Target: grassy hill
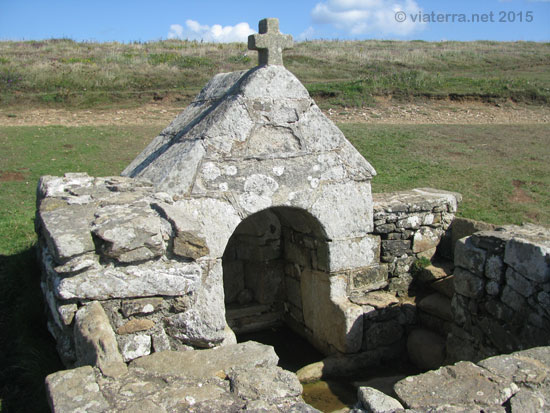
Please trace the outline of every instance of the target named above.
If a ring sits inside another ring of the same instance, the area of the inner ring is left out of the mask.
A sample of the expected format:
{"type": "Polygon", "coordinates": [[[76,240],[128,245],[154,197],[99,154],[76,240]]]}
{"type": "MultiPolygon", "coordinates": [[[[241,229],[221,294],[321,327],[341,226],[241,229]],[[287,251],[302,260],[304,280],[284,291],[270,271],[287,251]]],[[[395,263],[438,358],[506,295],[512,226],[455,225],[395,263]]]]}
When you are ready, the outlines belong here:
{"type": "MultiPolygon", "coordinates": [[[[361,106],[371,104],[374,96],[391,96],[398,99],[471,99],[487,101],[510,100],[529,103],[544,104],[550,101],[550,43],[520,42],[410,42],[369,40],[365,41],[314,41],[297,43],[294,48],[285,53],[285,65],[306,85],[313,97],[323,105],[361,106]]],[[[119,105],[134,105],[144,100],[161,99],[167,96],[187,101],[216,73],[247,69],[256,65],[256,52],[250,52],[244,43],[218,44],[171,40],[130,44],[77,42],[67,39],[53,39],[45,41],[0,42],[0,105],[67,105],[79,107],[103,106],[113,103],[119,105]]]]}

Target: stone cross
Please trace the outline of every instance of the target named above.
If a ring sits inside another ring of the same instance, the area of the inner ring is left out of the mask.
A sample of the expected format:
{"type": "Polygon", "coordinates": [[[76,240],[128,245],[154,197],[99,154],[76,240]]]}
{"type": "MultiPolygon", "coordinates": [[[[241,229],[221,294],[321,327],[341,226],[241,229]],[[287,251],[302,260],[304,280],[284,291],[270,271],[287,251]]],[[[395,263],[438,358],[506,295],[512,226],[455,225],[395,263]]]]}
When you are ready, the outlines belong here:
{"type": "Polygon", "coordinates": [[[284,49],[288,49],[293,47],[293,40],[291,35],[284,35],[279,32],[279,22],[277,18],[267,18],[259,21],[259,32],[260,33],[248,36],[248,50],[257,50],[259,55],[259,65],[283,65],[282,53],[284,49]]]}

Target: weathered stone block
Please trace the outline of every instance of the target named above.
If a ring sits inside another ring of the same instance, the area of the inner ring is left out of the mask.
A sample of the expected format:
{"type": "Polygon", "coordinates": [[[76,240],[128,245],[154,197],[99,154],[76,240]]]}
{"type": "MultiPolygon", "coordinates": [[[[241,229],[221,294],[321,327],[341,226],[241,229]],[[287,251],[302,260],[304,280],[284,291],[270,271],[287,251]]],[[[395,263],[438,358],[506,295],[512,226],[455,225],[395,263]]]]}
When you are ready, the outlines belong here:
{"type": "Polygon", "coordinates": [[[89,366],[85,366],[74,369],[56,372],[46,377],[46,391],[49,403],[52,411],[57,413],[81,411],[84,405],[87,413],[101,413],[107,411],[110,407],[107,401],[104,397],[96,381],[95,374],[93,368],[89,366]]]}
{"type": "Polygon", "coordinates": [[[451,308],[453,315],[454,322],[459,325],[463,325],[471,319],[469,314],[468,307],[469,299],[459,294],[455,294],[451,301],[451,308]]]}
{"type": "Polygon", "coordinates": [[[535,282],[544,283],[550,281],[550,242],[537,244],[536,242],[526,240],[519,238],[512,238],[506,244],[504,258],[504,262],[511,266],[525,277],[535,282]]]}
{"type": "Polygon", "coordinates": [[[198,251],[204,251],[207,246],[211,258],[221,258],[229,239],[237,226],[241,221],[241,219],[233,206],[229,203],[220,199],[208,198],[194,198],[192,199],[182,199],[172,204],[162,203],[156,203],[152,205],[174,226],[177,234],[191,233],[197,236],[201,241],[198,245],[198,251]],[[206,243],[206,247],[202,241],[203,239],[206,243]],[[223,221],[218,218],[223,216],[223,221]]]}
{"type": "Polygon", "coordinates": [[[375,225],[374,231],[373,232],[377,234],[387,234],[395,231],[396,227],[394,223],[388,223],[390,224],[385,224],[375,225]]]}
{"type": "Polygon", "coordinates": [[[500,293],[501,289],[501,285],[495,281],[488,281],[485,288],[488,295],[494,296],[498,296],[500,293]]]}
{"type": "Polygon", "coordinates": [[[520,342],[519,337],[507,328],[503,322],[488,317],[484,317],[479,320],[478,324],[484,335],[500,353],[508,353],[519,347],[520,342]]]}
{"type": "Polygon", "coordinates": [[[437,252],[437,248],[435,247],[433,248],[432,248],[416,254],[417,257],[420,258],[424,258],[430,260],[432,260],[435,256],[437,252]]]}
{"type": "Polygon", "coordinates": [[[290,277],[285,277],[284,282],[286,297],[289,302],[298,308],[302,309],[302,299],[301,294],[300,281],[290,277]]]}
{"type": "Polygon", "coordinates": [[[441,238],[443,231],[444,230],[422,226],[414,235],[413,240],[412,249],[414,253],[420,253],[432,249],[436,248],[441,238]]]}
{"type": "Polygon", "coordinates": [[[448,277],[453,273],[454,267],[452,264],[445,261],[446,262],[440,262],[434,263],[423,268],[416,274],[415,274],[418,280],[423,283],[430,283],[448,277]]]}
{"type": "Polygon", "coordinates": [[[344,270],[371,266],[377,262],[380,252],[380,237],[371,235],[360,238],[337,240],[328,243],[330,256],[330,267],[332,272],[336,272],[344,270]]]}
{"type": "Polygon", "coordinates": [[[242,343],[220,347],[208,350],[179,352],[175,351],[168,351],[156,353],[133,360],[129,365],[130,371],[135,368],[142,368],[153,374],[165,374],[202,380],[218,377],[220,371],[227,373],[235,366],[245,367],[264,366],[277,366],[278,358],[273,347],[250,341],[242,343]]]}
{"type": "Polygon", "coordinates": [[[397,277],[390,278],[388,291],[396,293],[399,297],[407,297],[412,291],[414,289],[413,282],[414,281],[412,276],[408,274],[404,274],[397,277]]]}
{"type": "Polygon", "coordinates": [[[186,258],[195,259],[208,255],[210,252],[204,238],[191,231],[177,231],[173,241],[173,254],[186,258]]]}
{"type": "Polygon", "coordinates": [[[450,276],[445,278],[440,279],[429,285],[434,290],[448,297],[448,298],[452,298],[455,292],[454,285],[454,276],[450,276]]]}
{"type": "Polygon", "coordinates": [[[487,257],[485,268],[485,276],[490,279],[498,283],[502,283],[504,274],[504,267],[505,269],[504,263],[501,257],[497,255],[491,255],[487,257]]]}
{"type": "Polygon", "coordinates": [[[94,301],[79,309],[76,314],[75,319],[74,335],[77,360],[77,365],[87,365],[98,366],[105,375],[110,375],[117,376],[122,374],[126,371],[126,367],[119,352],[115,336],[106,314],[99,302],[94,301]]]}
{"type": "Polygon", "coordinates": [[[102,254],[115,259],[123,263],[148,260],[163,255],[165,251],[165,247],[161,232],[161,222],[159,217],[150,213],[149,207],[144,207],[142,212],[134,210],[129,214],[125,207],[113,212],[109,207],[110,218],[105,220],[105,211],[94,222],[93,234],[100,240],[100,249],[102,254]],[[123,215],[130,215],[128,218],[123,215]]]}
{"type": "Polygon", "coordinates": [[[535,288],[532,282],[513,269],[514,268],[510,267],[506,271],[506,285],[513,289],[524,297],[528,298],[530,296],[535,292],[535,288]]]}
{"type": "Polygon", "coordinates": [[[365,294],[363,293],[358,293],[350,297],[350,300],[354,303],[363,306],[367,306],[372,307],[376,309],[381,309],[389,307],[398,304],[399,300],[394,296],[396,295],[383,291],[373,291],[365,294]]]}
{"type": "Polygon", "coordinates": [[[517,311],[523,310],[526,305],[526,301],[524,297],[509,286],[505,286],[502,291],[501,298],[503,303],[504,303],[513,309],[517,311]]]}
{"type": "Polygon", "coordinates": [[[455,266],[459,266],[471,272],[480,276],[484,276],[484,271],[486,255],[486,251],[476,247],[475,246],[470,238],[464,238],[457,241],[454,253],[454,262],[455,266]]]}
{"type": "Polygon", "coordinates": [[[239,397],[246,400],[255,400],[260,399],[272,402],[288,397],[298,397],[302,392],[302,387],[295,374],[276,366],[272,367],[257,367],[246,369],[238,368],[234,368],[229,372],[228,377],[231,384],[232,391],[239,397]]]}
{"type": "Polygon", "coordinates": [[[149,330],[155,326],[155,324],[152,320],[146,319],[133,319],[120,326],[116,331],[117,334],[122,335],[136,333],[136,332],[149,330]]]}
{"type": "Polygon", "coordinates": [[[142,334],[135,334],[131,335],[118,336],[118,340],[119,344],[120,344],[121,352],[125,362],[127,362],[143,356],[149,355],[151,352],[152,343],[150,335],[142,334]]]}
{"type": "Polygon", "coordinates": [[[274,302],[278,295],[280,295],[283,287],[282,283],[284,275],[284,261],[268,261],[263,263],[253,262],[249,262],[245,263],[245,286],[253,292],[255,301],[261,304],[270,304],[274,302]]]}
{"type": "Polygon", "coordinates": [[[312,331],[314,344],[327,353],[333,352],[329,349],[329,343],[342,353],[353,353],[358,351],[361,347],[363,328],[363,309],[359,306],[352,303],[347,299],[346,290],[346,277],[330,276],[326,273],[307,270],[302,273],[301,286],[304,321],[307,328],[312,331]]]}
{"type": "Polygon", "coordinates": [[[203,272],[207,274],[204,278],[202,284],[202,288],[196,292],[196,300],[192,307],[181,313],[170,316],[165,319],[166,330],[169,335],[180,340],[185,344],[200,347],[208,348],[219,344],[224,340],[225,318],[225,311],[223,285],[222,267],[221,260],[217,260],[209,262],[203,262],[203,272]]]}
{"type": "Polygon", "coordinates": [[[64,300],[73,299],[100,300],[108,298],[123,298],[157,296],[180,296],[196,290],[199,285],[202,271],[199,265],[195,263],[182,263],[175,261],[151,261],[143,264],[124,267],[109,267],[103,270],[93,270],[70,277],[64,278],[54,278],[53,283],[56,296],[64,300]]]}
{"type": "Polygon", "coordinates": [[[479,298],[484,295],[485,283],[483,279],[475,274],[459,267],[454,269],[454,283],[455,291],[460,294],[467,297],[474,298],[479,298]]]}
{"type": "Polygon", "coordinates": [[[37,218],[39,223],[39,227],[44,228],[41,232],[45,239],[51,253],[58,264],[64,264],[73,257],[90,252],[95,251],[95,247],[90,230],[95,208],[94,204],[88,205],[71,205],[70,207],[51,210],[39,210],[37,218]]]}
{"type": "Polygon", "coordinates": [[[412,215],[402,219],[398,220],[396,224],[397,229],[398,228],[411,229],[418,229],[422,222],[422,218],[418,215],[412,215]]]}
{"type": "Polygon", "coordinates": [[[383,264],[360,269],[350,273],[350,289],[353,291],[358,291],[365,292],[372,291],[383,288],[388,284],[388,272],[387,265],[383,264]]]}
{"type": "MultiPolygon", "coordinates": [[[[455,217],[451,225],[450,229],[452,233],[452,244],[454,249],[458,240],[463,238],[468,237],[480,231],[492,231],[496,226],[482,222],[460,217],[455,217]]],[[[477,245],[476,246],[481,248],[481,246],[477,245]]]]}
{"type": "Polygon", "coordinates": [[[454,405],[468,407],[473,411],[473,409],[486,409],[490,406],[500,406],[519,390],[517,386],[512,383],[510,379],[495,375],[469,362],[460,362],[452,366],[448,366],[414,377],[409,377],[397,383],[394,389],[406,408],[423,410],[434,409],[449,405],[454,405]]]}
{"type": "Polygon", "coordinates": [[[412,254],[411,245],[411,241],[407,240],[383,240],[381,243],[381,254],[384,259],[404,256],[402,255],[412,254]]]}
{"type": "Polygon", "coordinates": [[[514,311],[509,307],[505,305],[499,301],[495,299],[491,299],[484,302],[484,306],[488,313],[495,317],[499,320],[506,322],[511,320],[514,316],[514,311]]]}
{"type": "Polygon", "coordinates": [[[351,182],[343,184],[338,184],[324,185],[320,195],[312,206],[311,213],[325,225],[325,230],[329,239],[336,239],[346,237],[361,237],[371,232],[373,228],[372,213],[372,200],[370,182],[366,181],[361,183],[351,182]]]}
{"type": "Polygon", "coordinates": [[[403,406],[395,399],[385,394],[380,391],[370,387],[360,387],[358,390],[358,398],[361,404],[366,411],[374,413],[381,413],[399,410],[403,409],[403,406]]]}

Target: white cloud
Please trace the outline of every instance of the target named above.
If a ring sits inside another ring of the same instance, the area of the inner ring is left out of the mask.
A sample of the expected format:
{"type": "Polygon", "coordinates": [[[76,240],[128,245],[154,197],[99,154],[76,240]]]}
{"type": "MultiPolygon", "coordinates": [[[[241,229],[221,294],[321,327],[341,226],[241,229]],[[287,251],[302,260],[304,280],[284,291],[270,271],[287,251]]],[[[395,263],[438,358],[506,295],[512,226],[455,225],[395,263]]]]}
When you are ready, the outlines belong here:
{"type": "Polygon", "coordinates": [[[390,35],[401,36],[407,36],[424,28],[426,23],[413,22],[410,16],[418,13],[421,9],[415,0],[328,0],[317,3],[311,13],[314,23],[329,24],[351,35],[357,36],[366,34],[386,36],[390,35]],[[404,12],[407,18],[402,22],[398,22],[396,18],[396,12],[404,12]]]}
{"type": "Polygon", "coordinates": [[[223,43],[232,42],[246,42],[249,35],[255,33],[246,22],[236,24],[235,26],[223,26],[216,24],[212,26],[202,25],[198,22],[193,20],[186,20],[185,26],[174,24],[170,26],[168,37],[170,39],[202,40],[208,42],[219,42],[223,43]]]}
{"type": "Polygon", "coordinates": [[[297,36],[297,40],[300,41],[311,40],[315,34],[315,29],[311,26],[297,36]]]}

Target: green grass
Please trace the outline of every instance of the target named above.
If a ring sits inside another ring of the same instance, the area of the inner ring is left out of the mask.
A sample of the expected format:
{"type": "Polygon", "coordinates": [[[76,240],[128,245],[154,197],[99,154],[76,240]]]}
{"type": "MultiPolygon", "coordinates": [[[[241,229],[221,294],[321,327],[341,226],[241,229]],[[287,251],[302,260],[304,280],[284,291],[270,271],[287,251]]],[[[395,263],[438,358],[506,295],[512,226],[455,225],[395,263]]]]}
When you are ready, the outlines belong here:
{"type": "MultiPolygon", "coordinates": [[[[486,101],[510,100],[539,104],[550,103],[550,43],[517,42],[411,42],[366,40],[362,41],[314,41],[297,43],[294,48],[285,52],[285,64],[304,84],[321,105],[361,106],[370,104],[375,96],[390,96],[401,99],[474,99],[486,101]]],[[[134,104],[151,99],[154,94],[171,95],[190,100],[214,74],[251,68],[257,63],[256,52],[249,51],[244,43],[218,44],[171,40],[133,44],[76,42],[69,39],[53,39],[45,41],[0,42],[0,106],[19,104],[66,105],[87,107],[114,104],[134,104]]]]}
{"type": "MultiPolygon", "coordinates": [[[[42,175],[61,175],[67,172],[86,172],[94,176],[117,175],[164,125],[153,126],[95,127],[0,127],[0,143],[3,149],[0,165],[0,282],[2,289],[0,296],[0,401],[1,412],[30,411],[47,411],[43,382],[46,375],[62,368],[55,351],[55,346],[47,331],[39,283],[39,269],[36,264],[34,246],[36,239],[34,232],[35,194],[37,180],[42,175]]],[[[391,191],[426,186],[460,192],[464,197],[458,215],[500,224],[528,221],[550,226],[550,146],[550,132],[546,125],[399,125],[341,124],[340,128],[379,173],[373,180],[373,192],[391,191]],[[520,202],[516,198],[521,190],[520,202]]]]}
{"type": "Polygon", "coordinates": [[[458,215],[497,224],[532,222],[550,227],[550,194],[548,190],[550,186],[550,129],[545,125],[384,125],[342,124],[341,128],[348,138],[371,163],[379,174],[373,180],[373,192],[385,192],[424,186],[459,192],[463,195],[463,200],[458,215]]]}

